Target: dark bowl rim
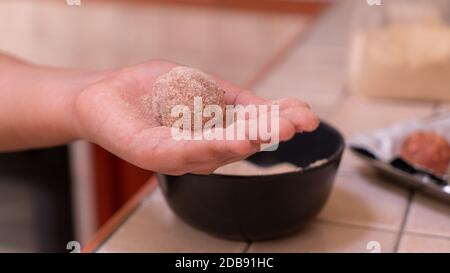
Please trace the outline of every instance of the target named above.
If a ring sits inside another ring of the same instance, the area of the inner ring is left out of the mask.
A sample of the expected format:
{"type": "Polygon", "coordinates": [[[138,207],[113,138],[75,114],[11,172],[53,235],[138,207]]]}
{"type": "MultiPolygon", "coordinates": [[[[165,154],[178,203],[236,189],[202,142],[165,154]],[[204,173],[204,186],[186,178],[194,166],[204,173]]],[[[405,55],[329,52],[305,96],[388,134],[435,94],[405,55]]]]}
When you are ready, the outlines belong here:
{"type": "Polygon", "coordinates": [[[217,177],[238,179],[259,178],[273,177],[280,176],[296,174],[305,173],[319,169],[327,166],[333,163],[339,159],[344,150],[346,145],[345,140],[343,136],[336,128],[332,126],[327,122],[321,120],[320,123],[323,124],[333,131],[338,137],[340,144],[339,146],[333,154],[326,158],[324,158],[326,162],[317,166],[303,168],[295,171],[285,172],[273,174],[261,175],[238,175],[218,174],[214,173],[208,174],[198,174],[188,173],[184,175],[190,175],[196,177],[217,177]]]}

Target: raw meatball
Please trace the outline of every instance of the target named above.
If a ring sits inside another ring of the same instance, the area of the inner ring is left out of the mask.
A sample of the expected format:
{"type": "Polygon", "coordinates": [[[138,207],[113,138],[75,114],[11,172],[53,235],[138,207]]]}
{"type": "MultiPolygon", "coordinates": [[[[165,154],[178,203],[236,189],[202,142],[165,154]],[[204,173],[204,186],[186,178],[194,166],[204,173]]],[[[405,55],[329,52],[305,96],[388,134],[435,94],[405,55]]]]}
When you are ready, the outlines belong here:
{"type": "Polygon", "coordinates": [[[408,136],[402,144],[400,154],[403,159],[413,164],[423,168],[428,169],[439,175],[445,174],[449,166],[450,160],[450,145],[444,137],[434,132],[418,131],[408,136]]]}
{"type": "MultiPolygon", "coordinates": [[[[160,123],[165,126],[171,127],[175,121],[181,117],[172,117],[171,112],[172,108],[177,105],[187,105],[191,111],[191,129],[194,130],[194,97],[202,97],[203,110],[207,105],[219,105],[223,111],[223,115],[225,115],[224,106],[224,92],[212,78],[212,77],[196,69],[192,68],[179,66],[174,68],[168,72],[158,77],[153,86],[152,101],[152,109],[160,123]]],[[[202,120],[202,128],[206,121],[212,119],[203,117],[202,120]]]]}

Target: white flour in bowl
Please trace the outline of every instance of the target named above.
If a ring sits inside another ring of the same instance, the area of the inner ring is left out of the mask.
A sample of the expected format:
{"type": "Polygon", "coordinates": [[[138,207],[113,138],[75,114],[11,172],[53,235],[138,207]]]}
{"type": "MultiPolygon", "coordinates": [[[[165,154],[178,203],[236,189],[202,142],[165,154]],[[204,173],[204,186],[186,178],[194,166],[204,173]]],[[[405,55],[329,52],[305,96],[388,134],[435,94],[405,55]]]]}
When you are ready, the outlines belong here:
{"type": "MultiPolygon", "coordinates": [[[[299,171],[303,169],[303,168],[291,163],[287,162],[280,163],[266,167],[259,166],[246,160],[243,160],[235,162],[220,167],[214,171],[214,174],[233,175],[268,175],[299,171]]],[[[304,169],[308,169],[318,167],[328,162],[327,158],[314,161],[304,169]]]]}
{"type": "Polygon", "coordinates": [[[298,171],[302,168],[293,164],[286,162],[281,163],[266,167],[262,167],[252,163],[246,160],[242,160],[240,161],[234,162],[223,166],[219,168],[214,171],[215,174],[234,175],[264,175],[277,174],[298,171]]]}

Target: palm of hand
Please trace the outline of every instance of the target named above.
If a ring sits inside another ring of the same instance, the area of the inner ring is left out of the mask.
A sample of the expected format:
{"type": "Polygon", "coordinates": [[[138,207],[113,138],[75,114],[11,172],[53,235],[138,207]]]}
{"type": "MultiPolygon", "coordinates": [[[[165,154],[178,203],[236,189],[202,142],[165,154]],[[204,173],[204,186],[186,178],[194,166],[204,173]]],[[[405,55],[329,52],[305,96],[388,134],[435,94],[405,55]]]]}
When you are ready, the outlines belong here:
{"type": "MultiPolygon", "coordinates": [[[[113,153],[139,167],[173,175],[183,174],[187,172],[200,173],[210,173],[218,167],[227,163],[242,159],[259,150],[259,144],[248,140],[233,141],[205,140],[177,141],[171,137],[170,128],[162,126],[156,121],[151,105],[151,95],[153,83],[158,76],[168,71],[176,65],[172,63],[155,61],[127,68],[110,73],[102,80],[90,86],[80,93],[77,99],[75,107],[76,122],[81,135],[88,140],[96,143],[113,153]]],[[[296,100],[285,100],[280,105],[281,112],[280,127],[280,140],[289,139],[296,131],[311,130],[317,127],[317,121],[303,103],[296,100]]],[[[226,93],[225,99],[227,104],[265,103],[265,101],[251,94],[229,84],[219,80],[226,93]]]]}

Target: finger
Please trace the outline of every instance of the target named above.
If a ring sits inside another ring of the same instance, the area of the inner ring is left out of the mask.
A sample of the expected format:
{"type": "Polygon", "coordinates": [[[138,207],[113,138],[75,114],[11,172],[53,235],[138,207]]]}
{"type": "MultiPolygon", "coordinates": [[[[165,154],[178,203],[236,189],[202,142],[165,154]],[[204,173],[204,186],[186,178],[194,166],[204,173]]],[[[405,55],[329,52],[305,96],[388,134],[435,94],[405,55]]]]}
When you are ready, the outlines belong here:
{"type": "Polygon", "coordinates": [[[283,117],[280,117],[279,126],[279,137],[280,141],[286,141],[292,138],[295,134],[297,130],[290,120],[287,119],[283,117]]]}
{"type": "MultiPolygon", "coordinates": [[[[249,157],[246,154],[245,156],[235,157],[235,156],[226,160],[224,160],[219,163],[210,164],[206,166],[199,166],[199,168],[198,169],[194,169],[191,173],[199,174],[203,174],[203,175],[212,173],[217,169],[222,166],[238,161],[244,160],[245,159],[249,157]]],[[[255,148],[253,153],[251,154],[255,153],[260,150],[258,144],[257,148],[255,148]]]]}
{"type": "Polygon", "coordinates": [[[306,103],[300,100],[296,99],[289,98],[278,100],[273,102],[274,105],[278,105],[280,110],[280,115],[290,121],[298,132],[308,131],[312,131],[316,129],[320,122],[318,118],[311,110],[310,106],[306,103]]]}
{"type": "MultiPolygon", "coordinates": [[[[222,162],[231,158],[237,158],[249,156],[254,151],[253,144],[248,140],[232,140],[206,139],[204,135],[201,139],[177,140],[171,135],[171,129],[166,127],[158,127],[158,129],[153,129],[165,140],[157,142],[157,145],[151,144],[149,153],[156,154],[155,158],[166,158],[172,166],[188,166],[195,167],[195,165],[204,165],[210,163],[220,165],[222,162]]],[[[158,162],[154,165],[163,165],[162,162],[158,162]]]]}
{"type": "Polygon", "coordinates": [[[304,107],[308,109],[311,109],[309,105],[305,102],[295,98],[285,98],[277,100],[276,100],[271,103],[275,104],[279,105],[279,106],[281,110],[284,109],[291,108],[304,107]]]}
{"type": "Polygon", "coordinates": [[[258,126],[263,126],[262,128],[258,128],[258,140],[259,144],[264,143],[276,141],[284,141],[288,140],[292,138],[296,131],[295,127],[290,120],[276,112],[270,112],[266,113],[261,113],[258,117],[259,121],[262,121],[262,123],[258,123],[258,126]],[[272,119],[279,119],[277,121],[272,119]]]}
{"type": "Polygon", "coordinates": [[[268,103],[268,101],[254,94],[250,91],[237,86],[233,84],[216,77],[214,78],[219,85],[225,92],[224,100],[226,105],[234,105],[238,104],[245,105],[252,104],[259,105],[268,103]]]}
{"type": "Polygon", "coordinates": [[[303,131],[309,132],[314,131],[318,126],[320,122],[319,118],[309,109],[304,107],[298,107],[296,108],[289,108],[281,110],[280,115],[287,120],[289,120],[294,127],[297,132],[305,132],[303,131]]]}

